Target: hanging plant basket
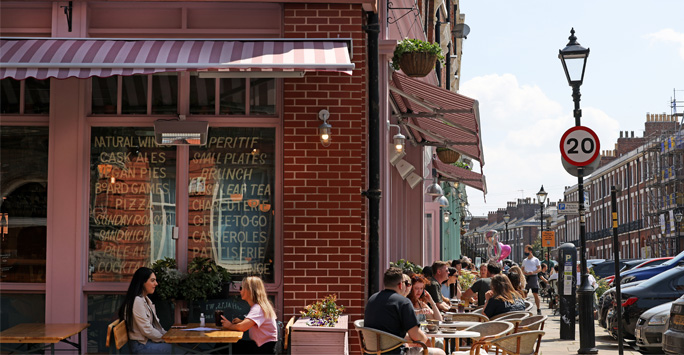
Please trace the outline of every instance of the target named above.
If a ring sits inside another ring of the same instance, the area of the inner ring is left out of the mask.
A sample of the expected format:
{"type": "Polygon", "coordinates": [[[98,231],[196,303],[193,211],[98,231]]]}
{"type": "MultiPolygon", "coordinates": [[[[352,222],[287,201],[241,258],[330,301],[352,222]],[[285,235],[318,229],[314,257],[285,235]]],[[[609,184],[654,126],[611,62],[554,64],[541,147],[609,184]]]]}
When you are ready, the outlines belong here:
{"type": "Polygon", "coordinates": [[[429,74],[433,70],[437,59],[437,55],[424,52],[407,52],[402,55],[399,64],[402,71],[407,75],[411,77],[424,77],[429,74]]]}
{"type": "Polygon", "coordinates": [[[437,151],[437,155],[438,157],[443,163],[450,164],[454,163],[458,161],[460,157],[460,153],[454,151],[450,149],[438,149],[437,151]]]}

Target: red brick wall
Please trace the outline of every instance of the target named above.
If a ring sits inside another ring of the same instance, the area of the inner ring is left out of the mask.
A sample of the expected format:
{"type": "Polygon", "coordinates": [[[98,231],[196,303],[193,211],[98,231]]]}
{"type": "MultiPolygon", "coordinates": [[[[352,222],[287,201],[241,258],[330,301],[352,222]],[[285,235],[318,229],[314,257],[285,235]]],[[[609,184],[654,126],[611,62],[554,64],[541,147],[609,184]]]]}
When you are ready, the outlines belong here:
{"type": "Polygon", "coordinates": [[[365,14],[360,5],[334,4],[285,4],[284,21],[285,38],[353,38],[353,61],[356,67],[352,75],[330,72],[309,73],[302,79],[285,79],[284,96],[284,228],[283,234],[284,260],[284,313],[287,318],[298,314],[306,305],[331,293],[338,294],[338,304],[344,305],[350,318],[349,342],[352,353],[360,353],[357,335],[353,328],[353,320],[362,318],[365,304],[366,266],[366,199],[360,193],[366,189],[367,112],[366,35],[363,29],[365,14]],[[329,123],[332,127],[332,144],[328,147],[322,147],[316,130],[322,122],[318,118],[318,111],[326,108],[330,113],[329,123]]]}

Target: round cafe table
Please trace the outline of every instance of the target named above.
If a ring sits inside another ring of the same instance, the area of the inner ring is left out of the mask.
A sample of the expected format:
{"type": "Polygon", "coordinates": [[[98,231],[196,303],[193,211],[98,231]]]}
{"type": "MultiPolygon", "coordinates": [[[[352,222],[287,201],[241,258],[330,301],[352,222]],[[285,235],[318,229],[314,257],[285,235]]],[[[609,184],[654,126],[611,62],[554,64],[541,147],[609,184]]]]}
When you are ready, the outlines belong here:
{"type": "Polygon", "coordinates": [[[468,321],[456,321],[448,322],[440,321],[439,323],[439,327],[444,328],[454,328],[458,330],[462,330],[478,324],[480,324],[480,322],[468,321]]]}
{"type": "MultiPolygon", "coordinates": [[[[436,338],[445,338],[444,345],[444,351],[449,355],[451,349],[447,350],[447,343],[446,339],[452,339],[475,338],[480,338],[480,332],[458,330],[452,333],[450,332],[446,333],[441,330],[436,331],[438,332],[426,332],[426,335],[431,338],[431,346],[435,347],[434,346],[436,338]]],[[[460,323],[465,323],[464,321],[460,323]]],[[[476,323],[475,321],[471,323],[476,323]]]]}

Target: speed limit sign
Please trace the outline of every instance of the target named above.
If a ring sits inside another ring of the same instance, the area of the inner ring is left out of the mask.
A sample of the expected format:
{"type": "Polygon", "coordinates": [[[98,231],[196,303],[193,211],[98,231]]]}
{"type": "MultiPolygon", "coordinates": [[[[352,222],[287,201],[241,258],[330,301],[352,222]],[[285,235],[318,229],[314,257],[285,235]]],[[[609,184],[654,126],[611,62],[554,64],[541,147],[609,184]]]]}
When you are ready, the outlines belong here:
{"type": "Polygon", "coordinates": [[[585,166],[590,164],[598,157],[600,149],[600,145],[598,137],[595,132],[587,127],[581,126],[576,126],[567,130],[563,135],[560,142],[560,150],[563,157],[567,162],[575,166],[585,166]]]}

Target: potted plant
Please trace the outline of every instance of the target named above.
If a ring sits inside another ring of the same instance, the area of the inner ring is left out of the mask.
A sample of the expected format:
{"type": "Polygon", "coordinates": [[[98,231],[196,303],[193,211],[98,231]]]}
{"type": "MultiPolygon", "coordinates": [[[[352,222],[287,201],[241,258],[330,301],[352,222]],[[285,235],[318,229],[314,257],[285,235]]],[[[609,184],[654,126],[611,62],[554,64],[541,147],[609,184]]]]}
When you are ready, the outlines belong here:
{"type": "Polygon", "coordinates": [[[186,275],[177,270],[177,265],[175,259],[167,257],[162,259],[157,260],[151,267],[154,271],[158,284],[153,295],[162,300],[171,300],[180,299],[180,286],[186,275]]]}
{"type": "Polygon", "coordinates": [[[306,306],[304,311],[300,312],[303,317],[309,317],[307,324],[311,326],[323,326],[332,327],[336,325],[340,316],[344,310],[344,306],[338,305],[336,303],[336,294],[330,294],[321,300],[306,306]]]}
{"type": "Polygon", "coordinates": [[[436,152],[438,157],[443,163],[450,164],[456,163],[459,159],[461,155],[457,152],[449,148],[443,147],[437,147],[436,152]]]}
{"type": "Polygon", "coordinates": [[[180,285],[180,293],[184,299],[189,301],[200,300],[205,300],[209,297],[217,294],[225,288],[227,289],[231,281],[230,273],[224,268],[218,265],[210,258],[195,257],[188,266],[188,273],[180,285]]]}
{"type": "Polygon", "coordinates": [[[411,262],[404,259],[399,259],[396,263],[392,262],[390,262],[390,266],[399,268],[403,270],[403,272],[408,274],[411,272],[415,274],[421,274],[423,269],[419,266],[411,262]]]}
{"type": "Polygon", "coordinates": [[[336,303],[337,299],[337,295],[331,294],[320,300],[306,306],[303,312],[301,311],[302,318],[298,319],[291,327],[291,354],[304,353],[321,353],[321,349],[327,349],[323,352],[333,355],[346,353],[344,349],[348,349],[348,315],[342,315],[344,307],[336,303]]]}
{"type": "Polygon", "coordinates": [[[437,60],[443,62],[444,58],[440,45],[436,43],[431,43],[416,39],[403,39],[396,46],[392,60],[392,65],[395,70],[401,69],[406,75],[413,77],[424,77],[432,71],[437,60]]]}

